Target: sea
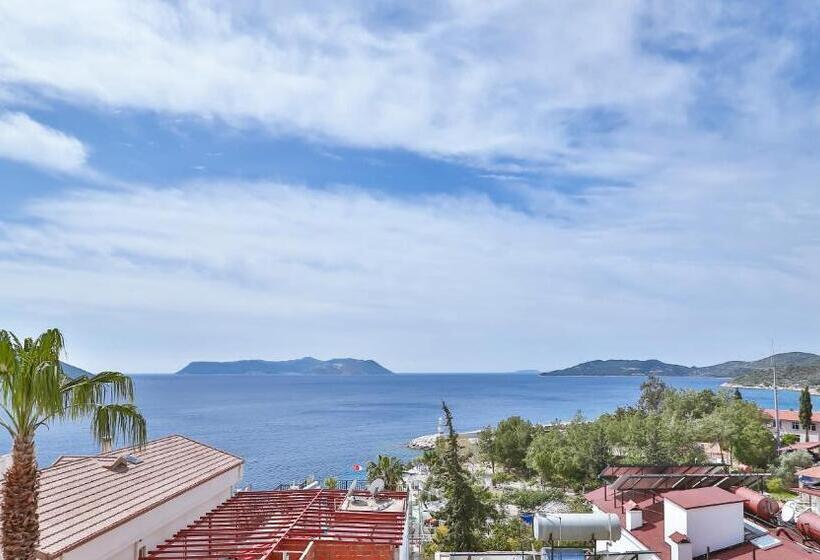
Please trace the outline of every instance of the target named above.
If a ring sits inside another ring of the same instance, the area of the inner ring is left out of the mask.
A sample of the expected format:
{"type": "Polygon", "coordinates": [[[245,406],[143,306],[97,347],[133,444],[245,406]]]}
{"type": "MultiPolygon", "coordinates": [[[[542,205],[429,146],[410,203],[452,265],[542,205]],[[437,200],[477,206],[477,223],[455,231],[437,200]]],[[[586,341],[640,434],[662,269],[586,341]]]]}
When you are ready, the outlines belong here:
{"type": "MultiPolygon", "coordinates": [[[[637,401],[643,377],[543,377],[533,374],[401,374],[375,377],[183,375],[134,375],[137,403],[147,419],[151,439],[170,434],[182,434],[245,458],[245,483],[255,488],[269,488],[313,477],[320,479],[331,475],[344,480],[363,476],[353,469],[382,454],[396,455],[407,461],[417,453],[406,446],[410,440],[420,435],[435,433],[441,413],[441,401],[446,401],[453,413],[457,430],[476,430],[515,414],[539,423],[570,419],[577,411],[589,418],[637,401]]],[[[38,463],[47,466],[62,454],[87,454],[99,452],[89,433],[89,423],[57,423],[37,432],[38,463]]],[[[693,389],[718,389],[724,379],[668,377],[663,380],[673,387],[693,389]]],[[[743,389],[743,396],[771,408],[772,391],[743,389]]],[[[780,402],[784,409],[797,407],[798,393],[782,391],[780,402]]],[[[820,400],[815,396],[815,408],[820,407],[820,400]]],[[[7,436],[0,444],[8,448],[7,436]]]]}

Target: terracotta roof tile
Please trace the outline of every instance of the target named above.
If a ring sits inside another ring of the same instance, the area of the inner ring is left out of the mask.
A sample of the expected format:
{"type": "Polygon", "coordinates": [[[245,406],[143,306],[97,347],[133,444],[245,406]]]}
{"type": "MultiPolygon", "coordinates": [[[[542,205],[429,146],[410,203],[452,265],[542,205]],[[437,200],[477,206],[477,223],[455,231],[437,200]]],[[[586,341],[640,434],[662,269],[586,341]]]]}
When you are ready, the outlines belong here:
{"type": "Polygon", "coordinates": [[[243,464],[241,458],[181,436],[173,435],[150,442],[143,449],[123,449],[95,456],[83,457],[71,456],[59,458],[52,466],[41,471],[38,514],[40,519],[41,533],[39,551],[50,557],[55,557],[215,477],[243,464]],[[112,470],[117,458],[130,454],[141,460],[138,464],[126,463],[112,470]]]}

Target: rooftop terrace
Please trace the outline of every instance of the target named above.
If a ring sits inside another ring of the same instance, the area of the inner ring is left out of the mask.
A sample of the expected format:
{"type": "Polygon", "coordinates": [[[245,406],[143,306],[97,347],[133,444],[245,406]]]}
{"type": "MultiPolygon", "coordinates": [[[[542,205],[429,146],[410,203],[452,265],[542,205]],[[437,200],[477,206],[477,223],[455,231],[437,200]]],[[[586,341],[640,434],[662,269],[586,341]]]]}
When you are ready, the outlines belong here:
{"type": "Polygon", "coordinates": [[[370,558],[382,560],[392,560],[394,549],[403,543],[406,515],[406,492],[383,492],[375,499],[365,492],[350,493],[341,490],[311,489],[302,490],[247,491],[239,493],[166,541],[148,554],[149,560],[192,560],[196,559],[281,560],[286,554],[298,557],[304,553],[306,558],[370,558]]]}

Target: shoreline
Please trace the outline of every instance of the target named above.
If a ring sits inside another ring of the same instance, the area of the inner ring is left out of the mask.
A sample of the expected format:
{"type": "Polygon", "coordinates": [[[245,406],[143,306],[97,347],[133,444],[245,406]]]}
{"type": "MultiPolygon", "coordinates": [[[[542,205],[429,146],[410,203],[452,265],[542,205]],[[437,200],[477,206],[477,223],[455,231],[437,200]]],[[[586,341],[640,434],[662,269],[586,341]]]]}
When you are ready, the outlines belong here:
{"type": "MultiPolygon", "coordinates": [[[[730,382],[724,382],[719,386],[729,388],[750,389],[769,390],[773,390],[772,386],[758,385],[750,385],[738,384],[730,382]]],[[[784,391],[801,392],[804,388],[799,386],[788,385],[786,386],[779,386],[777,391],[784,391]]],[[[809,389],[810,394],[815,395],[820,395],[820,389],[810,388],[809,389]]]]}

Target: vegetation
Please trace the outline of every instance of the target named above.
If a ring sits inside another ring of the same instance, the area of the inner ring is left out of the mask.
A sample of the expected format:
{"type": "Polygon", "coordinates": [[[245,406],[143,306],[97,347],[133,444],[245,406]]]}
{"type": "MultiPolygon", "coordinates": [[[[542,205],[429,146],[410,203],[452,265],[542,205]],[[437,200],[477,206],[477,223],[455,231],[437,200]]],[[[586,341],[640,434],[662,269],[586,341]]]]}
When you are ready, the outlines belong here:
{"type": "Polygon", "coordinates": [[[812,403],[810,391],[808,386],[805,386],[801,392],[800,396],[799,413],[799,419],[801,427],[805,430],[806,441],[809,441],[809,434],[812,424],[812,403]]]}
{"type": "Polygon", "coordinates": [[[481,539],[485,531],[487,520],[490,514],[490,507],[486,496],[482,496],[482,490],[478,488],[462,464],[457,435],[454,429],[452,415],[445,402],[441,402],[447,430],[444,452],[440,464],[440,481],[444,497],[448,500],[441,512],[441,518],[448,530],[441,541],[446,550],[458,552],[479,550],[481,539]]]}
{"type": "Polygon", "coordinates": [[[375,461],[370,461],[366,468],[368,483],[380,478],[383,480],[385,485],[385,489],[394,491],[400,489],[403,484],[404,465],[400,459],[390,456],[379,455],[375,461]]]}
{"type": "Polygon", "coordinates": [[[493,452],[497,461],[507,469],[523,472],[525,468],[524,460],[533,435],[533,425],[528,421],[523,419],[519,416],[513,416],[499,422],[494,434],[493,452]]]}
{"type": "Polygon", "coordinates": [[[483,544],[481,550],[496,551],[501,551],[540,550],[545,544],[534,539],[532,527],[526,524],[518,517],[499,519],[490,524],[487,536],[483,540],[483,544]]]}
{"type": "Polygon", "coordinates": [[[323,482],[323,484],[324,488],[329,489],[337,489],[338,485],[338,481],[337,478],[333,477],[327,477],[323,482]]]}
{"type": "Polygon", "coordinates": [[[813,458],[809,453],[803,450],[800,450],[795,452],[785,453],[779,458],[773,471],[774,478],[769,481],[777,479],[782,483],[782,488],[792,488],[797,486],[797,482],[796,471],[813,466],[813,458]]]}
{"type": "Polygon", "coordinates": [[[781,446],[787,446],[792,445],[799,442],[801,440],[797,434],[785,434],[781,436],[781,446]]]}
{"type": "Polygon", "coordinates": [[[10,560],[34,560],[39,536],[39,523],[37,513],[39,477],[35,453],[35,436],[38,429],[55,421],[66,420],[91,419],[91,436],[101,444],[119,441],[140,446],[146,442],[146,421],[133,404],[134,391],[131,379],[118,372],[103,372],[96,375],[82,375],[72,378],[65,374],[59,360],[64,348],[63,335],[55,328],[43,333],[36,339],[27,338],[21,341],[9,331],[0,331],[0,396],[3,405],[0,425],[8,431],[12,440],[12,464],[4,475],[2,525],[2,556],[10,560]]]}

